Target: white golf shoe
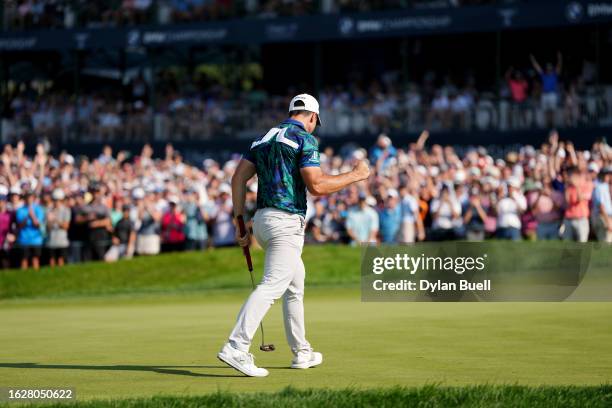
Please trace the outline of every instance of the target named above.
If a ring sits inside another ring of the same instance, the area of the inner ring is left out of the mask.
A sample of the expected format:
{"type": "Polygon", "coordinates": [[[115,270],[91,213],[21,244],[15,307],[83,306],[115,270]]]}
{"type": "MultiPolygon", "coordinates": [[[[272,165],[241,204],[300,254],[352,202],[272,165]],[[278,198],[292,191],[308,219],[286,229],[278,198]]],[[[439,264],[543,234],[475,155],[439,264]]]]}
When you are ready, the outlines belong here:
{"type": "Polygon", "coordinates": [[[270,373],[266,369],[257,367],[254,362],[254,356],[250,353],[241,351],[232,347],[229,343],[226,343],[216,357],[233,368],[250,377],[266,377],[270,373]]]}
{"type": "Polygon", "coordinates": [[[323,357],[321,353],[312,351],[300,351],[298,355],[294,357],[292,361],[291,368],[298,369],[305,369],[313,367],[318,365],[322,363],[323,357]]]}

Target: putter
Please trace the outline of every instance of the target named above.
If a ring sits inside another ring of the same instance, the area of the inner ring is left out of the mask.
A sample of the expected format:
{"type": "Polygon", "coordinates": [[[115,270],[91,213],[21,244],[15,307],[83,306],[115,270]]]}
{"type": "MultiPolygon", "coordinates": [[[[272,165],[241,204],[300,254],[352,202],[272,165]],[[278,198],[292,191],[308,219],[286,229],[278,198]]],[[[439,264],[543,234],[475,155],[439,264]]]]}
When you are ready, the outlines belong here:
{"type": "MultiPolygon", "coordinates": [[[[253,275],[253,270],[252,261],[249,248],[250,247],[246,246],[242,247],[243,253],[245,257],[251,280],[253,291],[255,288],[255,283],[253,275]]],[[[264,338],[264,334],[263,321],[260,324],[261,337],[261,341],[260,350],[266,352],[270,352],[275,350],[274,344],[265,344],[264,338]]],[[[246,228],[242,214],[237,217],[238,225],[241,237],[244,237],[246,234],[246,228]]]]}

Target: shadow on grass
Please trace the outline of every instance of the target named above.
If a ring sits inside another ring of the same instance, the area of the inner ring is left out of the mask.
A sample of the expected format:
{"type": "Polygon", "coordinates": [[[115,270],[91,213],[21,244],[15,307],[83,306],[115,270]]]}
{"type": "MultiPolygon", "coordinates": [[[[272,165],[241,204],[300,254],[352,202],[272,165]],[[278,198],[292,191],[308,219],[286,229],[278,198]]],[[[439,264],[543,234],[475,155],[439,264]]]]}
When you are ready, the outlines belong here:
{"type": "Polygon", "coordinates": [[[197,373],[184,368],[197,369],[197,368],[212,369],[231,369],[231,367],[218,365],[219,366],[157,366],[135,365],[87,365],[65,364],[48,364],[26,363],[0,363],[0,368],[40,369],[62,369],[85,370],[95,370],[106,371],[110,370],[125,371],[135,371],[152,372],[161,374],[180,375],[194,377],[208,377],[229,378],[240,377],[249,378],[240,374],[225,374],[197,373]]]}

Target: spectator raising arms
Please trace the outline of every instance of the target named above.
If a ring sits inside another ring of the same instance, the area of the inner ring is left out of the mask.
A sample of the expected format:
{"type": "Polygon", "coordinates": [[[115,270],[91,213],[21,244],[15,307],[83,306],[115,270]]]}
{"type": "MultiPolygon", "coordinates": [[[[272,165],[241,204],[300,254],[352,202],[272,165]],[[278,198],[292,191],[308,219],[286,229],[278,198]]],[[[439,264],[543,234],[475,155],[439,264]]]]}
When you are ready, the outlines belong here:
{"type": "Polygon", "coordinates": [[[181,209],[178,204],[180,200],[175,196],[168,197],[168,208],[161,218],[162,251],[167,252],[173,252],[183,250],[185,243],[185,217],[181,209]]]}
{"type": "Polygon", "coordinates": [[[431,207],[432,221],[432,234],[434,240],[451,240],[457,238],[456,229],[458,221],[461,225],[460,219],[461,213],[461,207],[455,196],[452,188],[445,184],[441,188],[440,196],[432,201],[431,207]]]}
{"type": "Polygon", "coordinates": [[[43,209],[38,203],[38,201],[34,193],[28,191],[24,195],[25,201],[24,205],[17,210],[15,216],[18,229],[17,243],[21,251],[21,268],[25,269],[30,266],[35,269],[39,269],[43,242],[43,235],[42,230],[45,220],[45,214],[43,209]]]}
{"type": "Polygon", "coordinates": [[[71,211],[65,204],[65,193],[60,189],[54,189],[52,196],[53,201],[51,206],[47,211],[47,241],[46,245],[49,251],[49,266],[63,266],[67,258],[69,245],[68,232],[71,219],[71,211]]]}
{"type": "Polygon", "coordinates": [[[474,186],[469,193],[469,201],[465,211],[464,212],[463,220],[466,227],[466,239],[469,241],[482,241],[485,237],[485,224],[487,217],[487,213],[483,207],[480,190],[474,186]]]}
{"type": "Polygon", "coordinates": [[[533,55],[530,55],[530,59],[534,68],[539,75],[542,85],[541,106],[546,116],[546,126],[554,128],[555,120],[554,116],[559,102],[559,76],[561,75],[562,67],[562,56],[561,52],[557,52],[557,64],[549,63],[546,64],[545,69],[542,68],[533,55]]]}
{"type": "Polygon", "coordinates": [[[198,201],[198,192],[194,189],[186,191],[187,202],[183,205],[185,216],[185,236],[186,240],[185,249],[190,250],[202,250],[206,248],[208,237],[207,227],[206,223],[209,221],[209,217],[203,206],[198,201]]]}
{"type": "Polygon", "coordinates": [[[505,186],[501,186],[502,192],[500,195],[502,197],[497,204],[497,237],[501,239],[521,240],[521,215],[527,208],[527,203],[525,197],[520,190],[520,182],[516,177],[512,177],[505,186]]]}

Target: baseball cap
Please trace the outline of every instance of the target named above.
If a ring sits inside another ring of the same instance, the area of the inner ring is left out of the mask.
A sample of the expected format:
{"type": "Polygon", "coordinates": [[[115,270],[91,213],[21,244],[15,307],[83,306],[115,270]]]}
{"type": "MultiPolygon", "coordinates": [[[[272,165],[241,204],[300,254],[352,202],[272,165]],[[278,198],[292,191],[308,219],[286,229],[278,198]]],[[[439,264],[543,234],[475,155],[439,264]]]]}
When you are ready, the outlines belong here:
{"type": "Polygon", "coordinates": [[[62,200],[65,198],[65,194],[63,190],[58,188],[52,191],[52,198],[55,200],[62,200]]]}
{"type": "Polygon", "coordinates": [[[231,194],[232,191],[230,185],[226,183],[224,183],[219,186],[219,191],[220,193],[224,193],[231,194]]]}
{"type": "Polygon", "coordinates": [[[132,190],[132,197],[135,199],[143,199],[145,195],[145,193],[144,189],[140,187],[137,187],[132,190]]]}
{"type": "Polygon", "coordinates": [[[317,100],[312,96],[308,94],[299,94],[292,99],[289,106],[289,112],[303,110],[315,113],[317,114],[317,122],[320,127],[322,125],[319,110],[319,104],[317,100]]]}

